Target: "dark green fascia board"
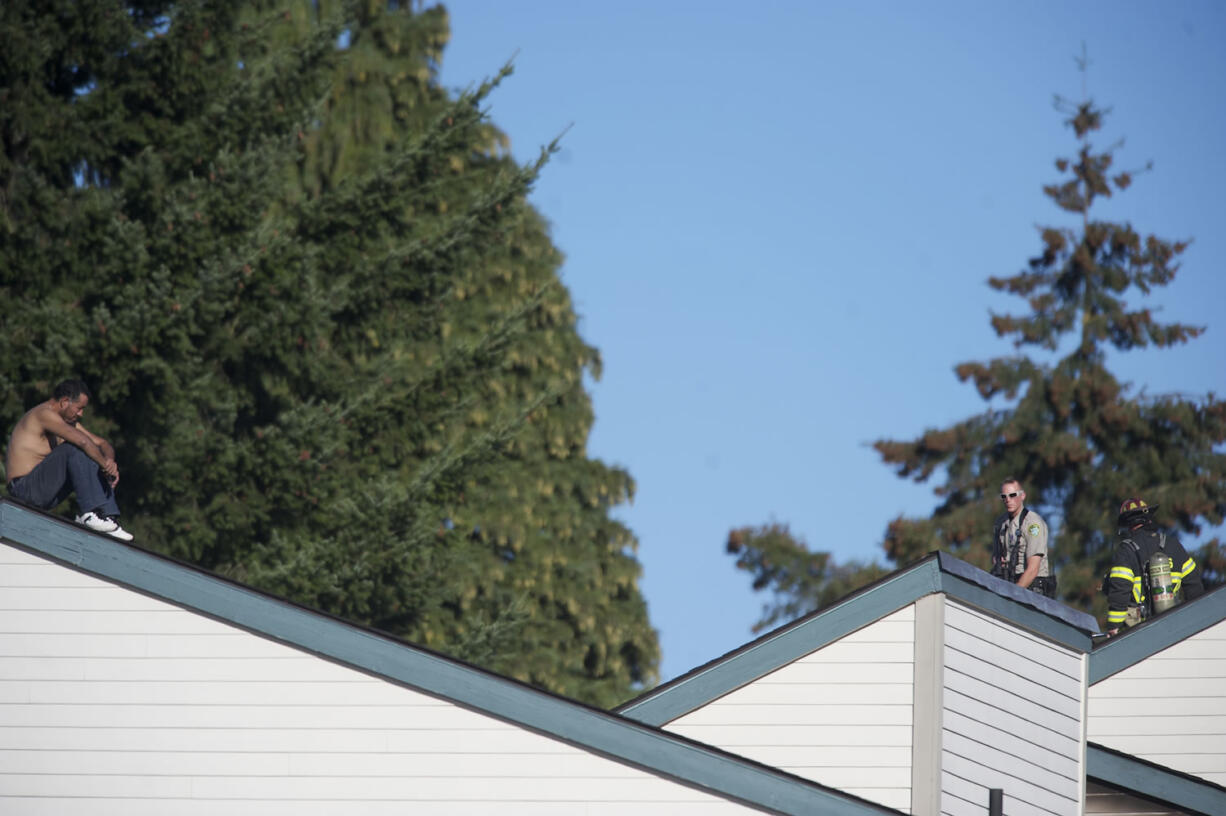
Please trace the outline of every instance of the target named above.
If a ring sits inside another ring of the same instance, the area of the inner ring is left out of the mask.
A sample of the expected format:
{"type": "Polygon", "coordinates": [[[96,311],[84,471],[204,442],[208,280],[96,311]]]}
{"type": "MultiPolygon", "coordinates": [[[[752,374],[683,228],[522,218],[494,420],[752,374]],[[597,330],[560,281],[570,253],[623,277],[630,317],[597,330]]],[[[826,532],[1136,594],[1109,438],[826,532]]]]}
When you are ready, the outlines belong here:
{"type": "Polygon", "coordinates": [[[1090,657],[1089,683],[1093,685],[1157,653],[1226,619],[1226,587],[1220,587],[1191,602],[1183,603],[1174,609],[1111,638],[1095,648],[1090,657]]]}
{"type": "Polygon", "coordinates": [[[935,553],[860,590],[835,605],[785,625],[744,646],[682,676],[617,708],[616,712],[654,726],[661,726],[890,614],[928,594],[939,592],[1012,622],[1084,653],[1091,649],[1090,631],[1098,631],[1094,618],[992,576],[944,553],[935,553]]]}
{"type": "Polygon", "coordinates": [[[996,577],[944,552],[937,552],[936,556],[942,572],[946,576],[943,588],[951,595],[996,612],[1006,618],[1016,620],[1034,631],[1077,649],[1087,651],[1091,640],[1089,636],[1100,631],[1095,617],[996,577]],[[977,591],[958,595],[958,589],[971,585],[988,591],[987,595],[977,591]],[[950,580],[951,575],[961,580],[950,580]],[[1010,603],[1000,603],[1006,598],[1010,603]]]}
{"type": "Polygon", "coordinates": [[[940,579],[936,559],[928,558],[911,568],[891,575],[833,606],[785,625],[616,709],[619,714],[659,727],[701,707],[718,698],[907,605],[920,597],[939,591],[940,579]]]}
{"type": "Polygon", "coordinates": [[[579,747],[703,791],[772,812],[795,814],[821,813],[842,816],[897,814],[894,810],[680,736],[527,686],[394,638],[291,603],[155,553],[98,534],[7,500],[0,498],[0,537],[21,549],[141,593],[349,667],[579,747]]]}
{"type": "Polygon", "coordinates": [[[1087,743],[1086,772],[1087,777],[1124,791],[1146,797],[1177,808],[1208,816],[1219,816],[1226,813],[1226,789],[1210,782],[1157,765],[1094,743],[1087,743]]]}

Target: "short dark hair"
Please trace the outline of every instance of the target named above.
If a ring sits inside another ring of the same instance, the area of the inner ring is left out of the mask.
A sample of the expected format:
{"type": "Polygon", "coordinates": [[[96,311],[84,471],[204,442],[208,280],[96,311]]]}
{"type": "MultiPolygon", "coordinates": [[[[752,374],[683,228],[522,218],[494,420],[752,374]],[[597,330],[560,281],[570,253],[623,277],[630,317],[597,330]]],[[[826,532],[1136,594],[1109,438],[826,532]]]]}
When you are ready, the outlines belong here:
{"type": "Polygon", "coordinates": [[[1020,487],[1022,487],[1022,484],[1020,480],[1012,476],[1009,476],[1001,480],[1001,486],[1011,483],[1016,483],[1020,487]]]}
{"type": "Polygon", "coordinates": [[[58,384],[53,391],[52,397],[54,400],[67,399],[74,402],[82,395],[92,399],[92,395],[87,385],[82,381],[78,379],[66,379],[58,384]]]}

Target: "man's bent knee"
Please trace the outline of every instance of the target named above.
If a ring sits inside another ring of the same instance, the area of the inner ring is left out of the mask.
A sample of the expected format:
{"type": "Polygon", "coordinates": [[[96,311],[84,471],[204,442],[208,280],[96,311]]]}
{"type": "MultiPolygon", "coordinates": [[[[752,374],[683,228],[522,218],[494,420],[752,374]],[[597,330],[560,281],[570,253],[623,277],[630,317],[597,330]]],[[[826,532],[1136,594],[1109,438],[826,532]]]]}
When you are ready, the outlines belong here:
{"type": "Polygon", "coordinates": [[[61,447],[67,450],[63,455],[73,462],[86,462],[94,467],[98,467],[97,463],[91,458],[80,448],[71,444],[62,444],[56,447],[58,451],[61,447]]]}

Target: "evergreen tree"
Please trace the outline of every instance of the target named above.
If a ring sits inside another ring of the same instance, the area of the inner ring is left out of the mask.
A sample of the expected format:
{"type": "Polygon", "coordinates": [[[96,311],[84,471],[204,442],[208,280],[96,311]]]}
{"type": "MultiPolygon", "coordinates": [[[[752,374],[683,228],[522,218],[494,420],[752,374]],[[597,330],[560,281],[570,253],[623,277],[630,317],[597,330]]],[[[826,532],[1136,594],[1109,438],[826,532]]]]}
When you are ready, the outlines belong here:
{"type": "MultiPolygon", "coordinates": [[[[424,629],[423,636],[512,675],[530,677],[556,672],[559,656],[564,656],[568,684],[595,673],[608,681],[602,695],[607,702],[623,693],[624,680],[608,668],[654,661],[655,645],[638,637],[646,627],[646,614],[625,614],[637,600],[638,564],[628,556],[635,543],[626,528],[608,518],[608,507],[628,498],[634,486],[626,473],[587,459],[583,448],[594,416],[580,376],[585,369],[598,374],[599,354],[579,338],[569,297],[556,278],[561,259],[536,215],[526,210],[524,219],[486,263],[468,265],[445,304],[445,323],[451,339],[478,343],[490,325],[511,319],[522,310],[525,291],[541,292],[519,340],[508,345],[503,365],[485,372],[483,386],[491,401],[528,401],[549,395],[497,462],[476,464],[446,522],[480,542],[484,554],[459,601],[424,629]],[[491,642],[488,630],[493,622],[501,645],[491,642]],[[525,641],[537,644],[529,651],[515,646],[525,641]]],[[[333,78],[322,123],[304,139],[293,187],[308,197],[336,188],[345,178],[379,162],[402,139],[444,112],[449,100],[433,77],[448,37],[446,14],[437,7],[418,15],[388,13],[376,4],[363,8],[346,34],[346,56],[333,78]]],[[[465,185],[485,185],[484,172],[511,165],[501,154],[508,140],[488,121],[474,133],[475,148],[448,157],[454,170],[465,169],[465,185]]],[[[492,421],[488,408],[479,404],[456,421],[472,431],[484,429],[492,421]]]]}
{"type": "Polygon", "coordinates": [[[732,530],[727,540],[726,552],[737,557],[736,566],[753,574],[752,588],[757,591],[771,590],[773,600],[764,606],[762,617],[754,626],[754,631],[760,631],[777,624],[785,623],[817,609],[824,608],[888,573],[888,569],[875,563],[855,562],[839,564],[830,553],[811,551],[803,540],[795,536],[786,524],[771,523],[757,527],[748,526],[732,530]]]}
{"type": "Polygon", "coordinates": [[[581,373],[598,371],[597,353],[578,336],[573,308],[556,274],[561,258],[525,197],[545,159],[523,168],[493,149],[499,138],[480,106],[499,79],[456,97],[438,87],[436,68],[446,36],[446,14],[364,4],[240,2],[148,5],[92,0],[58,9],[17,2],[0,12],[5,40],[19,44],[3,60],[0,287],[27,308],[6,314],[0,412],[9,426],[61,376],[80,371],[97,395],[88,424],[116,444],[122,469],[121,502],[138,542],[331,612],[479,662],[546,688],[602,704],[614,703],[654,677],[658,649],[638,587],[633,536],[607,513],[633,489],[628,475],[587,458],[584,447],[592,416],[581,373]]]}
{"type": "MultiPolygon", "coordinates": [[[[1205,524],[1220,526],[1226,514],[1226,404],[1211,394],[1198,401],[1175,395],[1150,397],[1117,380],[1107,368],[1106,351],[1171,346],[1196,338],[1204,328],[1160,321],[1134,299],[1172,282],[1188,243],[1139,234],[1130,224],[1096,220],[1090,212],[1096,200],[1130,188],[1134,174],[1113,168],[1116,145],[1098,151],[1089,139],[1102,127],[1104,111],[1088,100],[1077,103],[1056,99],[1078,141],[1077,155],[1055,161],[1060,179],[1043,190],[1075,223],[1040,229],[1041,251],[1018,275],[988,280],[992,289],[1024,297],[1029,311],[1019,315],[992,315],[995,333],[1052,357],[1067,349],[1054,363],[1019,355],[957,365],[958,380],[973,383],[985,402],[1000,398],[997,406],[948,428],[928,430],[912,441],[878,440],[874,447],[899,476],[923,482],[938,473],[945,481],[934,491],[941,501],[929,518],[897,518],[888,525],[883,545],[887,561],[900,566],[939,548],[986,569],[990,564],[990,521],[1002,511],[997,496],[1003,478],[1017,477],[1027,491],[1027,504],[1048,519],[1054,542],[1052,556],[1063,601],[1102,617],[1106,603],[1098,589],[1114,548],[1118,504],[1132,494],[1159,505],[1158,520],[1184,533],[1199,534],[1205,524]]],[[[824,602],[832,571],[827,554],[812,554],[791,536],[767,536],[763,527],[728,545],[742,567],[754,573],[756,588],[772,587],[780,597],[771,611],[777,616],[824,602]]],[[[1209,587],[1226,578],[1222,543],[1215,537],[1195,553],[1209,587]]],[[[875,567],[835,569],[840,586],[865,584],[880,574],[875,567]]]]}

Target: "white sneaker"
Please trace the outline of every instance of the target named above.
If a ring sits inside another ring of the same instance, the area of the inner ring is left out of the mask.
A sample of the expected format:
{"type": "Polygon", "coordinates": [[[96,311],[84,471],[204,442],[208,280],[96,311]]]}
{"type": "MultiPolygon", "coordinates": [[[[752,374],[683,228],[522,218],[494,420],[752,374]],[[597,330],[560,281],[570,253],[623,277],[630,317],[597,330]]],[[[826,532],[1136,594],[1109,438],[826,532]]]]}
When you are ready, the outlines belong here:
{"type": "Polygon", "coordinates": [[[117,522],[109,518],[99,517],[92,511],[76,517],[76,522],[96,532],[105,533],[121,541],[133,541],[133,535],[123,530],[117,522]]]}
{"type": "Polygon", "coordinates": [[[91,511],[83,514],[76,517],[76,523],[81,524],[96,532],[109,533],[119,529],[119,525],[114,521],[106,518],[100,517],[91,511]]]}

